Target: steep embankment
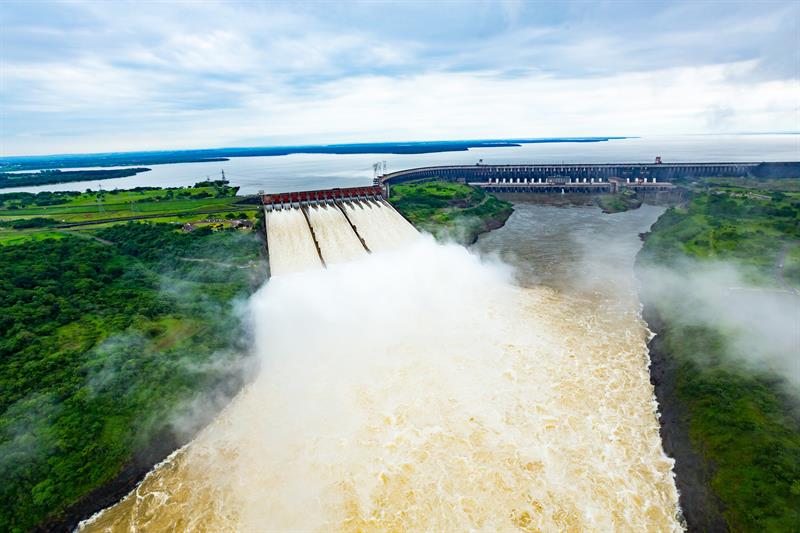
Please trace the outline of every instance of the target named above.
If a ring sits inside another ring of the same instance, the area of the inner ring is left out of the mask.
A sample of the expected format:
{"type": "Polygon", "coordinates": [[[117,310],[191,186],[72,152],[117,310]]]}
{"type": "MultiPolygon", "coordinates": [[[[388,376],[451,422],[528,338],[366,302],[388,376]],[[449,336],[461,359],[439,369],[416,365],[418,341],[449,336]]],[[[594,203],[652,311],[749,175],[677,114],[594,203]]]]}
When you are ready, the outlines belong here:
{"type": "Polygon", "coordinates": [[[440,239],[449,240],[468,245],[474,243],[480,234],[503,226],[513,211],[512,203],[501,200],[479,188],[457,183],[441,181],[429,181],[425,182],[402,184],[391,186],[390,202],[417,228],[430,233],[440,239]]]}
{"type": "Polygon", "coordinates": [[[792,343],[796,346],[792,324],[793,293],[781,288],[774,276],[775,262],[780,260],[786,243],[796,240],[800,231],[800,195],[766,191],[755,193],[731,187],[696,195],[685,208],[670,208],[652,228],[638,257],[637,272],[643,284],[644,317],[657,335],[651,343],[651,377],[661,409],[661,430],[665,451],[676,459],[677,482],[687,523],[691,531],[795,531],[800,529],[800,427],[797,398],[791,395],[797,377],[791,370],[792,343]]]}

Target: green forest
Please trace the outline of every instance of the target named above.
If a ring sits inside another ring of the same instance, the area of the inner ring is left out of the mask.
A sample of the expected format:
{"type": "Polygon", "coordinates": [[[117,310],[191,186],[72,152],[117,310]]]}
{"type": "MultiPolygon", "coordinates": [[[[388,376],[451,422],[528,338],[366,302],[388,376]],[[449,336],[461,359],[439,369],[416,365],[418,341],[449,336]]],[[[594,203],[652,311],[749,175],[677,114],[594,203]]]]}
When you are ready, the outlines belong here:
{"type": "Polygon", "coordinates": [[[441,239],[449,239],[464,244],[473,244],[480,234],[502,226],[514,210],[511,203],[501,200],[479,188],[452,182],[432,180],[415,183],[406,183],[391,186],[390,201],[410,222],[420,229],[428,232],[441,239]]]}
{"type": "MultiPolygon", "coordinates": [[[[644,275],[643,294],[645,304],[655,310],[663,325],[659,331],[660,345],[675,367],[675,393],[686,411],[692,447],[702,454],[711,472],[711,488],[721,504],[722,513],[732,531],[800,531],[800,407],[795,393],[784,379],[768,370],[745,366],[734,354],[732,331],[709,324],[693,324],[681,317],[686,308],[703,303],[648,296],[648,285],[659,282],[644,275]]],[[[795,180],[784,180],[775,187],[787,186],[785,191],[754,189],[759,184],[727,180],[724,184],[707,186],[696,191],[688,204],[668,209],[651,229],[638,259],[640,273],[649,266],[670,267],[690,278],[692,273],[686,265],[723,261],[746,272],[752,285],[800,299],[800,277],[796,259],[800,241],[800,194],[791,191],[796,185],[795,180]],[[687,258],[701,263],[686,263],[687,258]]]]}
{"type": "Polygon", "coordinates": [[[88,493],[113,479],[132,458],[172,429],[170,416],[194,401],[202,400],[201,391],[235,391],[242,378],[239,370],[248,336],[232,306],[249,295],[264,279],[266,270],[261,255],[262,243],[257,233],[232,230],[213,231],[208,226],[181,233],[174,224],[129,223],[103,227],[88,235],[69,235],[0,245],[0,367],[0,531],[26,531],[40,524],[59,523],[67,509],[88,493]]]}

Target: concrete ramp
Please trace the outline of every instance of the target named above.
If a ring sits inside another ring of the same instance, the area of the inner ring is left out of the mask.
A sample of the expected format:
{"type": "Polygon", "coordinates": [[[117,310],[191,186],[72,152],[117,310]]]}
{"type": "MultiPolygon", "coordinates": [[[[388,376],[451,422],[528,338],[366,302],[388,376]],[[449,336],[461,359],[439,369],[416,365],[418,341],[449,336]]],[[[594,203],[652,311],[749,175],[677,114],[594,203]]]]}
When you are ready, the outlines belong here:
{"type": "Polygon", "coordinates": [[[382,198],[382,189],[378,187],[361,187],[357,188],[285,193],[263,196],[262,201],[264,205],[266,233],[271,275],[277,276],[355,260],[371,252],[380,252],[398,248],[420,236],[416,229],[382,198]]]}
{"type": "Polygon", "coordinates": [[[283,275],[322,267],[319,253],[304,213],[298,208],[272,211],[265,213],[266,229],[269,257],[270,272],[272,276],[283,275]]]}
{"type": "Polygon", "coordinates": [[[309,222],[324,262],[328,265],[354,260],[366,255],[367,251],[345,216],[338,206],[334,204],[324,204],[322,205],[305,207],[309,222]]]}
{"type": "Polygon", "coordinates": [[[383,200],[369,200],[367,201],[343,202],[342,206],[347,216],[370,251],[377,252],[395,249],[419,237],[420,233],[391,206],[383,200]]]}

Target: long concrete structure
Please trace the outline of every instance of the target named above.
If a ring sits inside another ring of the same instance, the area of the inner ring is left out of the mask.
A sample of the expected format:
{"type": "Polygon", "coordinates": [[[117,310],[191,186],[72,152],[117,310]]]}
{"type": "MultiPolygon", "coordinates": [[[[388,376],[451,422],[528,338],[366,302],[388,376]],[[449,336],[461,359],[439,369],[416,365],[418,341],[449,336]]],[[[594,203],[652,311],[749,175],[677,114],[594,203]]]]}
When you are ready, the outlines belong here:
{"type": "Polygon", "coordinates": [[[355,259],[365,254],[393,249],[403,243],[419,236],[417,230],[384,199],[382,186],[371,186],[266,194],[262,194],[265,239],[270,275],[279,275],[320,267],[355,259]]]}
{"type": "Polygon", "coordinates": [[[468,183],[498,192],[522,191],[527,192],[609,192],[621,187],[639,190],[666,190],[672,187],[672,181],[689,178],[710,177],[800,177],[800,162],[714,162],[692,163],[658,163],[552,164],[494,165],[459,165],[413,168],[385,174],[375,179],[375,184],[387,186],[403,182],[434,178],[468,183]]]}
{"type": "Polygon", "coordinates": [[[338,201],[355,200],[381,199],[383,191],[382,187],[375,185],[367,187],[335,188],[331,189],[265,194],[261,198],[264,209],[268,211],[275,209],[290,208],[296,208],[307,205],[333,204],[338,201]]]}

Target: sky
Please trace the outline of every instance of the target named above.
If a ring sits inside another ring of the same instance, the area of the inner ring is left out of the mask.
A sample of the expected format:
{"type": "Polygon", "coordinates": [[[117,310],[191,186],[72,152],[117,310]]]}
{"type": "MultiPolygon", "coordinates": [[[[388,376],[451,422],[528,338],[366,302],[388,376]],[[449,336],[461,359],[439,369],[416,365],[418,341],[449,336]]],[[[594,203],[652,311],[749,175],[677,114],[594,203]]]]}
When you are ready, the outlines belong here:
{"type": "Polygon", "coordinates": [[[800,2],[649,1],[549,2],[498,1],[312,2],[53,2],[0,0],[0,156],[39,154],[383,141],[435,140],[800,131],[800,2]]]}

